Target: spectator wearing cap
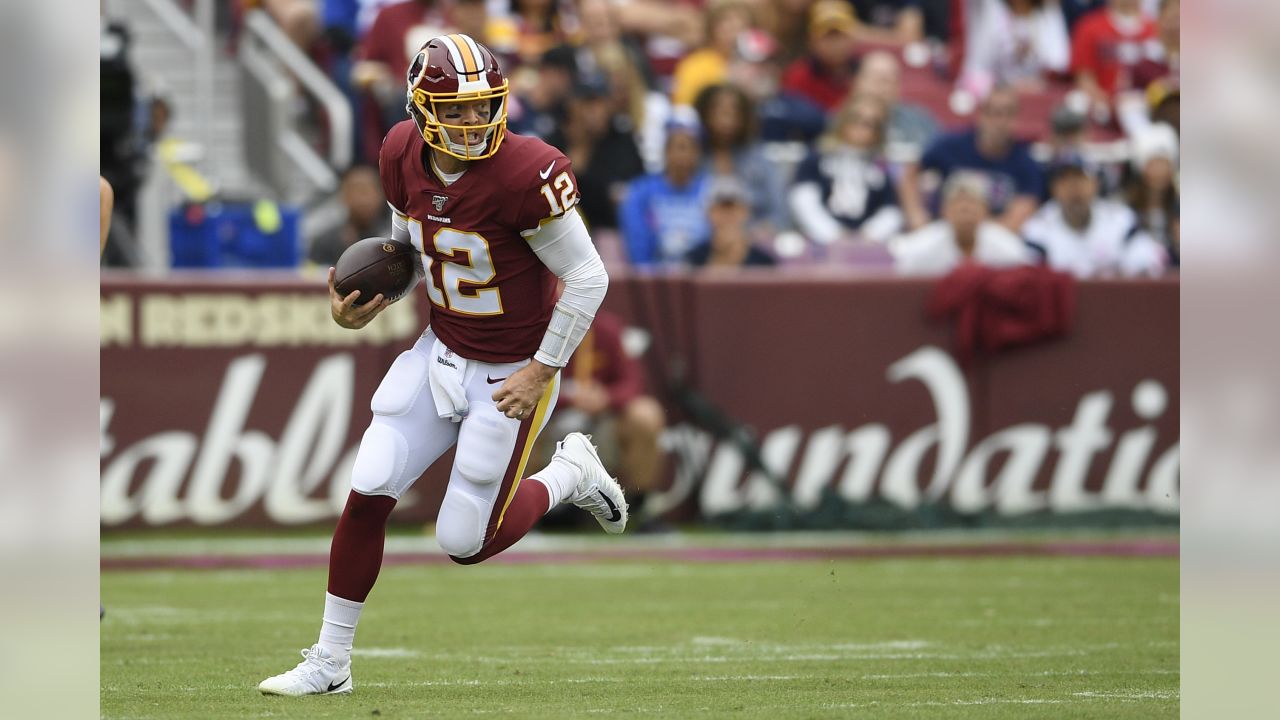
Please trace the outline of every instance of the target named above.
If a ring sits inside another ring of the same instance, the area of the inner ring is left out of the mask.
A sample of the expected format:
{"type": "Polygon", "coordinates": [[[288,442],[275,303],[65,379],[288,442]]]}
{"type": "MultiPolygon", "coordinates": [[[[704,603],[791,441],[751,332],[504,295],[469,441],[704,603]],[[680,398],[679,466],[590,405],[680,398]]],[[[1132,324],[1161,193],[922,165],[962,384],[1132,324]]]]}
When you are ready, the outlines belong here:
{"type": "Polygon", "coordinates": [[[1180,204],[1177,180],[1178,138],[1171,126],[1160,123],[1143,130],[1131,141],[1132,157],[1122,189],[1125,202],[1138,216],[1141,226],[1167,248],[1176,249],[1175,227],[1180,213],[1180,204]]]}
{"type": "Polygon", "coordinates": [[[978,172],[961,171],[949,177],[943,187],[942,218],[908,234],[896,238],[888,245],[897,271],[906,275],[944,275],[963,263],[972,262],[994,267],[1008,267],[1029,264],[1034,260],[1031,251],[1019,237],[1001,224],[990,219],[989,199],[992,187],[989,177],[978,172]]]}
{"type": "Polygon", "coordinates": [[[817,151],[799,165],[788,199],[798,227],[810,240],[827,245],[854,231],[870,241],[883,242],[902,231],[904,220],[888,167],[881,154],[888,112],[884,104],[871,96],[853,95],[842,107],[832,123],[830,132],[820,140],[817,151]]]}
{"type": "Polygon", "coordinates": [[[1180,88],[1180,0],[1162,0],[1156,20],[1156,41],[1144,44],[1144,55],[1133,68],[1130,89],[1118,92],[1115,103],[1119,123],[1129,137],[1134,137],[1153,122],[1166,122],[1178,129],[1177,112],[1180,88]]]}
{"type": "Polygon", "coordinates": [[[664,168],[662,172],[639,177],[629,184],[619,210],[619,225],[630,262],[637,266],[651,266],[682,262],[690,249],[709,234],[704,195],[706,176],[701,169],[703,164],[701,132],[695,120],[678,117],[669,123],[664,152],[664,168]]]}
{"type": "Polygon", "coordinates": [[[724,267],[773,266],[777,261],[769,254],[755,245],[749,228],[750,210],[750,194],[738,179],[731,177],[717,177],[708,181],[707,198],[707,213],[710,235],[708,241],[690,250],[685,259],[693,267],[724,267]]]}
{"type": "Polygon", "coordinates": [[[1142,58],[1144,45],[1155,38],[1155,26],[1151,19],[1142,12],[1141,0],[1108,0],[1107,6],[1094,11],[1080,19],[1073,32],[1072,53],[1072,71],[1076,79],[1077,87],[1088,95],[1096,109],[1100,108],[1109,113],[1111,98],[1116,92],[1131,88],[1133,70],[1142,58]]]}
{"type": "Polygon", "coordinates": [[[617,224],[618,202],[625,193],[627,183],[644,172],[644,166],[628,123],[612,111],[611,88],[600,75],[585,75],[577,85],[567,105],[566,119],[549,139],[549,143],[562,150],[571,161],[581,190],[579,206],[590,228],[615,228],[617,224]]]}
{"type": "Polygon", "coordinates": [[[981,103],[974,128],[939,137],[925,152],[919,164],[907,166],[904,170],[900,188],[903,209],[910,227],[919,227],[929,221],[932,214],[925,202],[922,182],[941,183],[959,170],[969,170],[986,174],[992,189],[988,199],[991,210],[1002,224],[1016,233],[1036,210],[1043,192],[1043,174],[1039,165],[1032,159],[1027,144],[1016,140],[1012,133],[1019,110],[1019,100],[1016,92],[1009,88],[996,88],[981,103]]]}
{"type": "Polygon", "coordinates": [[[737,57],[739,39],[756,24],[751,6],[740,0],[725,0],[710,7],[706,15],[706,45],[683,58],[677,66],[673,75],[672,96],[673,102],[677,105],[691,106],[699,94],[707,87],[724,81],[728,75],[730,63],[737,57]]]}
{"type": "Polygon", "coordinates": [[[1050,117],[1049,128],[1050,132],[1047,141],[1049,156],[1045,167],[1053,167],[1083,157],[1085,150],[1087,118],[1065,102],[1056,107],[1050,117]]]}
{"type": "Polygon", "coordinates": [[[695,102],[695,108],[704,131],[704,144],[706,155],[706,171],[713,176],[736,177],[748,190],[752,225],[778,231],[790,226],[785,202],[785,190],[779,171],[764,156],[758,135],[758,121],[754,105],[745,91],[735,85],[721,84],[705,88],[695,102]]]}
{"type": "Polygon", "coordinates": [[[1076,278],[1159,276],[1167,265],[1167,254],[1163,246],[1142,228],[1135,213],[1123,203],[1098,198],[1098,183],[1081,160],[1063,162],[1051,169],[1049,183],[1053,199],[1039,210],[1024,226],[1024,235],[1032,249],[1040,253],[1048,267],[1073,274],[1076,278]]]}
{"type": "Polygon", "coordinates": [[[924,150],[936,137],[940,130],[937,120],[924,108],[901,100],[901,70],[899,62],[895,55],[886,51],[873,51],[862,57],[855,83],[855,92],[859,95],[874,97],[889,107],[889,117],[885,135],[886,155],[895,163],[917,162],[924,150]]]}
{"type": "Polygon", "coordinates": [[[850,6],[841,0],[817,0],[810,10],[808,55],[793,62],[783,73],[782,84],[790,92],[803,96],[828,112],[835,110],[849,93],[857,66],[854,56],[858,23],[850,6]]]}
{"type": "MultiPolygon", "coordinates": [[[[1087,118],[1065,102],[1055,108],[1050,118],[1050,133],[1046,140],[1048,154],[1041,166],[1047,171],[1066,164],[1079,163],[1098,183],[1098,195],[1108,197],[1119,185],[1120,168],[1118,164],[1100,162],[1093,159],[1087,147],[1087,118]]],[[[1049,189],[1047,186],[1041,200],[1046,201],[1050,200],[1049,189]]]]}
{"type": "Polygon", "coordinates": [[[971,12],[972,22],[968,29],[963,67],[958,85],[981,97],[998,85],[1008,85],[1025,92],[1036,92],[1044,89],[1046,75],[1065,73],[1070,65],[1070,37],[1059,5],[1051,0],[978,0],[971,12]]]}

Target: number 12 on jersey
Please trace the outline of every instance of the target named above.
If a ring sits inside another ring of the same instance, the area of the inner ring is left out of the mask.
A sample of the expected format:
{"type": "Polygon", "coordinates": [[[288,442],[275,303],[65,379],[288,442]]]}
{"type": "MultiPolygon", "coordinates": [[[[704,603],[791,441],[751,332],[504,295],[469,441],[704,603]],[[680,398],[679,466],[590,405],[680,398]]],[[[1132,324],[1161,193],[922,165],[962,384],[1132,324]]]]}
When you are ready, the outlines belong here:
{"type": "Polygon", "coordinates": [[[567,170],[562,172],[550,183],[546,183],[541,186],[540,191],[548,202],[551,218],[560,215],[572,206],[576,200],[576,190],[573,179],[567,170]],[[559,203],[553,190],[553,186],[559,193],[559,203]]]}
{"type": "Polygon", "coordinates": [[[504,311],[499,288],[479,288],[493,280],[496,274],[488,241],[479,233],[462,231],[451,228],[440,228],[432,237],[432,245],[437,252],[452,257],[441,262],[440,278],[443,289],[437,285],[432,266],[435,261],[427,252],[421,222],[409,217],[408,227],[412,243],[423,254],[426,265],[426,287],[429,298],[434,305],[467,315],[486,316],[501,315],[504,311]]]}

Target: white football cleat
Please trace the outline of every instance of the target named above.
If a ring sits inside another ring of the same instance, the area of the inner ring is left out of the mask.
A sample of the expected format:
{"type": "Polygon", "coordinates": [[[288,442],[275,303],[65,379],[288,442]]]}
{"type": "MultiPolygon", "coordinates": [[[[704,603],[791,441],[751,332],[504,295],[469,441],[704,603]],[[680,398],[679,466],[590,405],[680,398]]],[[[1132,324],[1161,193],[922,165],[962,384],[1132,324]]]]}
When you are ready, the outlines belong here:
{"type": "Polygon", "coordinates": [[[617,535],[624,531],[628,518],[628,507],[622,488],[615,479],[611,477],[599,458],[590,436],[575,432],[569,434],[557,444],[556,457],[562,458],[581,470],[582,477],[577,484],[574,492],[567,501],[591,513],[606,532],[617,535]]]}
{"type": "Polygon", "coordinates": [[[265,680],[259,684],[258,689],[265,695],[299,696],[321,694],[347,694],[352,692],[353,687],[350,658],[343,664],[328,651],[317,644],[300,652],[304,660],[293,669],[265,680]]]}

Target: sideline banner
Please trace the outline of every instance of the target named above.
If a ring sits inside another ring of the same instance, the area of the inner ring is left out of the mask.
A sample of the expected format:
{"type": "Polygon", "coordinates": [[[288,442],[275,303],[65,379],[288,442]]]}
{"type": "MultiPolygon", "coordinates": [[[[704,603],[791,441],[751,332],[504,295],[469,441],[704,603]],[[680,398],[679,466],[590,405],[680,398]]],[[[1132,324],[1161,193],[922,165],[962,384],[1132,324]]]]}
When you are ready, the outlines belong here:
{"type": "MultiPolygon", "coordinates": [[[[750,273],[723,277],[614,277],[606,306],[649,334],[646,362],[657,384],[676,372],[715,405],[753,430],[768,468],[786,484],[780,489],[752,470],[736,444],[718,441],[672,414],[673,474],[665,502],[715,518],[790,516],[802,525],[859,525],[858,508],[889,507],[895,527],[938,511],[954,517],[1035,518],[1117,510],[1176,520],[1178,509],[1178,282],[1088,282],[1080,285],[1076,328],[1068,338],[959,365],[950,353],[950,328],[923,320],[928,281],[750,273]]],[[[430,317],[425,298],[399,303],[362,332],[346,331],[331,323],[323,284],[289,276],[235,280],[206,275],[160,281],[103,275],[101,333],[102,524],[104,528],[185,525],[292,525],[333,521],[345,500],[351,463],[369,415],[368,402],[385,369],[420,333],[430,317]]],[[[403,522],[433,519],[447,476],[447,458],[421,479],[395,512],[403,522]]]]}

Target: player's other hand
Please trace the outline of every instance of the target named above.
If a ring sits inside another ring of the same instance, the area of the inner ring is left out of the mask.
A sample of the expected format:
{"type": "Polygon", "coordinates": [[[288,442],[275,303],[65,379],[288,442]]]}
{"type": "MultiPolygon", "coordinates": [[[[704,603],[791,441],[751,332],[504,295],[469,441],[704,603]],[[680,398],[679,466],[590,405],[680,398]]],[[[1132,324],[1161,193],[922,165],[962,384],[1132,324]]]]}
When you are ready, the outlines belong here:
{"type": "Polygon", "coordinates": [[[509,417],[521,420],[526,420],[532,417],[535,407],[558,369],[541,363],[535,360],[511,374],[496,392],[492,396],[499,410],[509,417]]]}
{"type": "Polygon", "coordinates": [[[330,296],[332,317],[337,324],[348,329],[361,329],[370,322],[390,304],[380,292],[371,301],[359,306],[354,304],[360,295],[360,291],[356,290],[344,297],[337,292],[335,285],[335,267],[330,267],[328,273],[328,284],[330,296]]]}

